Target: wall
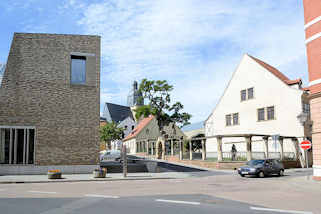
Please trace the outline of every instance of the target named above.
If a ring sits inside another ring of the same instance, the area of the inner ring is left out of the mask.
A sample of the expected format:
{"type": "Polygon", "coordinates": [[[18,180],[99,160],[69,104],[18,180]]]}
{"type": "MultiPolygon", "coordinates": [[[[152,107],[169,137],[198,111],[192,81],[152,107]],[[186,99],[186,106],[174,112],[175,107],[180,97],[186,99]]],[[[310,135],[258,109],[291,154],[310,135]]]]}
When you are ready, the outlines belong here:
{"type": "Polygon", "coordinates": [[[45,34],[29,34],[15,33],[9,55],[3,83],[0,89],[0,126],[36,126],[35,165],[79,165],[96,164],[98,160],[99,142],[99,129],[100,111],[99,107],[100,97],[100,37],[96,36],[45,34]],[[89,53],[86,62],[87,69],[85,85],[70,85],[71,52],[89,53]]]}

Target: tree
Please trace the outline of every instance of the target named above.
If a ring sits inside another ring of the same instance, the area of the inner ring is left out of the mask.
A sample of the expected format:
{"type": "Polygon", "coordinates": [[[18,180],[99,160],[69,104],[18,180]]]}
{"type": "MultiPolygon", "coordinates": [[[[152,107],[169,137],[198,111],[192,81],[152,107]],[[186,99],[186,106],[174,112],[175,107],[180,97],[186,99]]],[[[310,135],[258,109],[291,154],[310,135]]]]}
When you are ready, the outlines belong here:
{"type": "Polygon", "coordinates": [[[141,92],[143,96],[142,95],[141,99],[148,99],[148,105],[138,107],[135,111],[135,117],[138,119],[142,117],[146,117],[150,115],[154,115],[158,123],[159,128],[161,136],[163,136],[167,133],[164,132],[164,127],[168,125],[172,122],[181,127],[188,124],[191,117],[191,115],[185,112],[181,112],[184,107],[179,101],[171,105],[171,100],[170,93],[173,89],[173,86],[168,84],[166,80],[156,80],[158,81],[143,79],[139,87],[139,92],[141,92]]]}
{"type": "Polygon", "coordinates": [[[117,124],[113,122],[112,123],[108,123],[100,128],[100,140],[104,142],[108,145],[108,149],[111,149],[111,141],[118,140],[122,139],[122,135],[124,130],[125,129],[117,127],[117,124]]]}

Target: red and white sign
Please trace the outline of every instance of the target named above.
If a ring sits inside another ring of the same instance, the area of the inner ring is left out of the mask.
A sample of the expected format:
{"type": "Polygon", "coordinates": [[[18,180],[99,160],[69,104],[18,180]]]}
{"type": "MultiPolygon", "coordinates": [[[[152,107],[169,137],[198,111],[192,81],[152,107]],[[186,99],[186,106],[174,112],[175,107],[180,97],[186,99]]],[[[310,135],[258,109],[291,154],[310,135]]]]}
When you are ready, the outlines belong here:
{"type": "Polygon", "coordinates": [[[311,142],[309,140],[305,140],[300,143],[300,147],[304,150],[310,149],[312,146],[311,142]]]}

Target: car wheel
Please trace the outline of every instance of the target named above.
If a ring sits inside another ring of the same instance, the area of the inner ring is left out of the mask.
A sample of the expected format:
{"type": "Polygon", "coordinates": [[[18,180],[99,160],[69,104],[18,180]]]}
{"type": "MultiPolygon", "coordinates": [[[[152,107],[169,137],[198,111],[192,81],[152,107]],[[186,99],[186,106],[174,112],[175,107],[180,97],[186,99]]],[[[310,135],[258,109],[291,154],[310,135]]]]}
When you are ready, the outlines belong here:
{"type": "Polygon", "coordinates": [[[263,171],[261,171],[258,173],[258,177],[263,178],[265,177],[265,175],[263,171]]]}
{"type": "Polygon", "coordinates": [[[285,170],[281,169],[278,174],[280,176],[284,176],[284,171],[285,170]]]}

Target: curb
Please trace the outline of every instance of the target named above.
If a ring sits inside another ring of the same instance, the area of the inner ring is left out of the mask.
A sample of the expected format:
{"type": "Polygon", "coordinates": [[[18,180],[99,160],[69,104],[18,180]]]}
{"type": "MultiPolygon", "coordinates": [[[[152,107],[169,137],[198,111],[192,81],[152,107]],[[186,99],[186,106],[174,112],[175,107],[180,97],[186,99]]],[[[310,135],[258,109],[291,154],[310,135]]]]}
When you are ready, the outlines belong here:
{"type": "Polygon", "coordinates": [[[150,177],[151,178],[146,177],[138,178],[130,178],[126,177],[128,178],[115,178],[105,179],[107,178],[101,179],[86,179],[70,180],[58,179],[54,180],[50,180],[46,181],[47,180],[42,181],[38,180],[38,181],[0,181],[0,185],[3,184],[17,184],[34,183],[58,183],[77,182],[89,182],[87,181],[94,182],[111,181],[115,181],[140,180],[155,180],[174,179],[178,179],[180,178],[168,177],[160,177],[156,178],[150,177]]]}

